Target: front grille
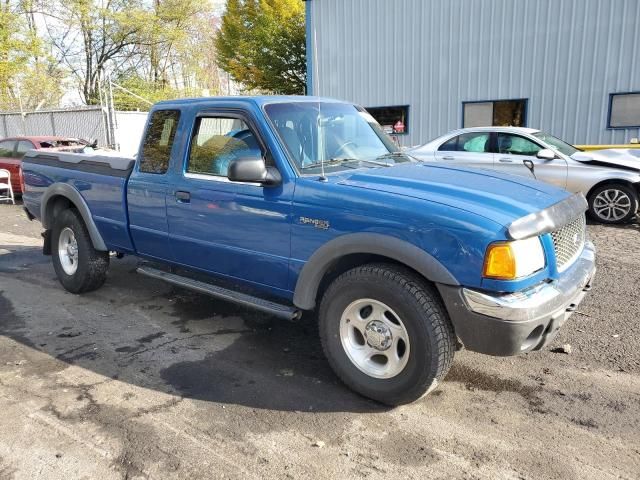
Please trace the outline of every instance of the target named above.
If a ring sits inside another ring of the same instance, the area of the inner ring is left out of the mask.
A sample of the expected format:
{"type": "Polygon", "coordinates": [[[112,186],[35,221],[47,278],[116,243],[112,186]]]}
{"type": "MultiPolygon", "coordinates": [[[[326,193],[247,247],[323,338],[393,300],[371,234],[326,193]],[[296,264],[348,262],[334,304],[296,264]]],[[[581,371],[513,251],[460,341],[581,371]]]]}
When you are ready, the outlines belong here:
{"type": "Polygon", "coordinates": [[[584,214],[569,223],[551,233],[558,271],[561,271],[569,267],[575,261],[582,251],[586,240],[586,220],[584,214]]]}

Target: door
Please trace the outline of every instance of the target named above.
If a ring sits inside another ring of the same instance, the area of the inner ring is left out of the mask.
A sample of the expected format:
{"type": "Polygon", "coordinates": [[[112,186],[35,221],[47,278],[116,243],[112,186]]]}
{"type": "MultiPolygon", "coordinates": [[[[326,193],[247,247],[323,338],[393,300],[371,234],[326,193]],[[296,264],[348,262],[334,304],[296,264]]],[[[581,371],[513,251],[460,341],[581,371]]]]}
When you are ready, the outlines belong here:
{"type": "Polygon", "coordinates": [[[490,149],[490,132],[469,132],[457,136],[450,139],[441,145],[435,155],[436,160],[448,164],[457,166],[489,169],[493,169],[494,156],[490,149]]]}
{"type": "Polygon", "coordinates": [[[531,140],[519,135],[499,132],[497,136],[496,147],[497,151],[496,155],[495,168],[501,172],[533,178],[535,173],[536,179],[562,188],[566,188],[568,166],[566,160],[562,158],[558,158],[551,160],[539,159],[537,155],[544,147],[531,140]],[[530,161],[534,167],[533,174],[524,161],[530,161]]]}
{"type": "Polygon", "coordinates": [[[21,140],[17,142],[15,153],[15,174],[12,179],[14,192],[21,192],[22,172],[22,160],[25,154],[30,150],[34,149],[35,145],[31,141],[27,140],[21,140]]]}
{"type": "Polygon", "coordinates": [[[22,159],[27,152],[35,148],[35,146],[31,141],[27,140],[21,140],[17,142],[16,153],[16,158],[22,159]]]}
{"type": "Polygon", "coordinates": [[[9,171],[11,183],[14,194],[21,194],[20,173],[20,160],[16,158],[15,149],[18,142],[14,140],[5,140],[0,142],[0,169],[4,169],[9,171]]]}
{"type": "Polygon", "coordinates": [[[13,158],[13,154],[16,144],[16,140],[4,140],[0,142],[0,163],[4,163],[5,161],[13,158]]]}
{"type": "Polygon", "coordinates": [[[209,111],[196,118],[189,150],[183,170],[177,175],[167,197],[167,206],[171,248],[176,262],[217,274],[280,289],[287,288],[290,248],[290,215],[293,187],[286,183],[273,187],[265,187],[259,184],[232,182],[226,177],[229,164],[235,159],[242,157],[264,158],[273,166],[269,152],[251,119],[238,111],[209,111]]]}
{"type": "Polygon", "coordinates": [[[135,249],[141,255],[169,261],[172,256],[169,249],[166,201],[168,184],[167,179],[167,174],[171,156],[175,155],[174,148],[174,141],[180,118],[180,112],[176,110],[156,110],[151,114],[145,134],[144,140],[139,159],[127,185],[127,198],[130,230],[135,249]]]}

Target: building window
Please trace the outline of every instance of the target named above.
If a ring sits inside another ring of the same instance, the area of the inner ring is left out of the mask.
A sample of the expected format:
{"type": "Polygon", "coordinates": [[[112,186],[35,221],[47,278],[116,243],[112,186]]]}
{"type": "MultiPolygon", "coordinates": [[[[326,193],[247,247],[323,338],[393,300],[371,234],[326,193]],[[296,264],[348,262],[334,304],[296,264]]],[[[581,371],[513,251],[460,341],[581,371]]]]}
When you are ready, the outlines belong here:
{"type": "Polygon", "coordinates": [[[382,127],[385,133],[400,135],[409,133],[409,108],[408,104],[403,106],[373,107],[366,109],[382,127]]]}
{"type": "Polygon", "coordinates": [[[463,128],[487,126],[507,126],[522,127],[526,126],[527,104],[528,99],[516,99],[514,100],[504,100],[473,102],[463,102],[463,128]]]}
{"type": "Polygon", "coordinates": [[[618,93],[610,95],[609,117],[608,122],[608,128],[640,128],[640,92],[632,92],[628,93],[618,93]]]}

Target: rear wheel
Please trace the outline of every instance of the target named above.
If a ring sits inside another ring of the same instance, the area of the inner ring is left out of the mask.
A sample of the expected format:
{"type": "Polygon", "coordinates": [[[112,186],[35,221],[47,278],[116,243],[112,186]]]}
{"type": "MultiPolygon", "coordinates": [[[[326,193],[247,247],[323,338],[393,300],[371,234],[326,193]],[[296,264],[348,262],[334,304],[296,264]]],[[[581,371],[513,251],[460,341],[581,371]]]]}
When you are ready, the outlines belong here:
{"type": "Polygon", "coordinates": [[[72,293],[82,293],[94,290],[102,286],[105,281],[109,264],[109,252],[98,251],[94,248],[85,224],[78,212],[74,209],[63,210],[56,218],[53,226],[51,242],[54,269],[60,282],[66,290],[72,293]]]}
{"type": "Polygon", "coordinates": [[[609,184],[598,187],[594,190],[589,197],[589,213],[595,220],[601,223],[610,224],[626,223],[635,215],[638,209],[638,194],[632,187],[622,184],[609,184]]]}
{"type": "Polygon", "coordinates": [[[331,366],[344,383],[360,394],[390,405],[397,405],[412,402],[435,388],[447,373],[453,360],[455,348],[455,334],[436,290],[413,272],[400,266],[384,264],[372,264],[355,268],[338,277],[329,287],[323,297],[319,311],[320,334],[325,353],[331,366]]]}

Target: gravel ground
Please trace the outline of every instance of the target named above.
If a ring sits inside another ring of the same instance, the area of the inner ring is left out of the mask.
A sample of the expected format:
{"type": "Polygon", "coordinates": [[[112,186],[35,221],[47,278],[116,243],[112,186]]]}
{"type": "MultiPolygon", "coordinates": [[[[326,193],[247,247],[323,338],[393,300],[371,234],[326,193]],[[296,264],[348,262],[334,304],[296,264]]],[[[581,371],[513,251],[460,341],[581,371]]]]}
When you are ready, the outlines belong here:
{"type": "Polygon", "coordinates": [[[66,293],[57,282],[49,257],[40,255],[40,225],[26,221],[19,207],[1,205],[0,210],[0,410],[0,479],[145,478],[388,478],[577,479],[640,478],[640,303],[638,297],[640,254],[638,225],[619,228],[590,225],[590,233],[598,248],[598,273],[594,289],[548,350],[511,358],[496,358],[460,351],[449,376],[435,393],[411,405],[391,410],[355,395],[336,380],[321,353],[315,326],[310,319],[290,324],[136,275],[134,259],[113,260],[106,286],[82,297],[66,293]],[[570,355],[552,351],[567,342],[573,347],[570,355]]]}

